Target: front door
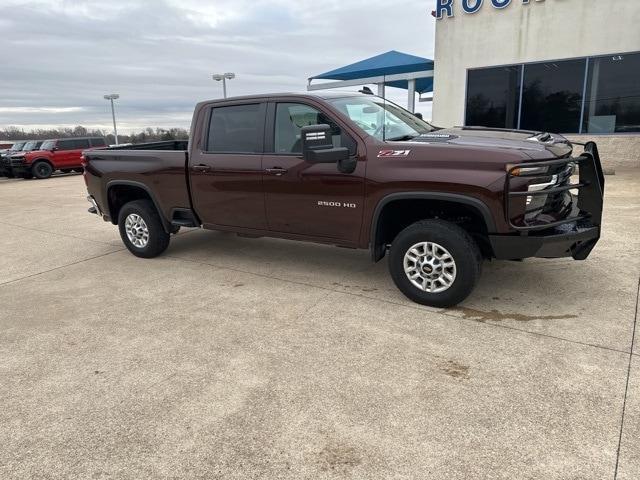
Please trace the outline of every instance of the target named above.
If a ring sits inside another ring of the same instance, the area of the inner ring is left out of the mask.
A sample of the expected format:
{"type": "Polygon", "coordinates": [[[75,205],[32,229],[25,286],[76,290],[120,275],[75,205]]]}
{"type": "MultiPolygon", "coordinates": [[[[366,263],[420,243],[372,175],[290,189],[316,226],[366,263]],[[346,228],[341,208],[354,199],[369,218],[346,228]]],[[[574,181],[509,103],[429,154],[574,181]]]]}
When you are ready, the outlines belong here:
{"type": "Polygon", "coordinates": [[[358,147],[354,138],[327,115],[314,106],[301,103],[271,103],[267,115],[272,121],[267,122],[272,128],[267,129],[267,149],[262,159],[266,211],[269,230],[313,237],[323,237],[353,243],[358,241],[362,219],[364,194],[364,158],[357,162],[357,167],[353,173],[341,173],[335,164],[309,164],[302,157],[300,129],[305,125],[326,124],[332,125],[334,146],[348,147],[352,155],[356,156],[358,147]]]}
{"type": "Polygon", "coordinates": [[[79,166],[79,158],[83,149],[81,145],[87,144],[85,148],[89,148],[89,144],[88,140],[74,139],[66,139],[62,140],[59,140],[56,145],[56,149],[53,154],[53,158],[54,168],[65,169],[79,166]]]}
{"type": "Polygon", "coordinates": [[[201,148],[193,150],[189,163],[191,188],[194,208],[205,227],[215,228],[236,227],[250,229],[267,230],[262,185],[262,174],[261,159],[263,148],[263,134],[266,103],[254,103],[213,107],[208,114],[208,129],[204,132],[205,138],[200,142],[201,148]]]}

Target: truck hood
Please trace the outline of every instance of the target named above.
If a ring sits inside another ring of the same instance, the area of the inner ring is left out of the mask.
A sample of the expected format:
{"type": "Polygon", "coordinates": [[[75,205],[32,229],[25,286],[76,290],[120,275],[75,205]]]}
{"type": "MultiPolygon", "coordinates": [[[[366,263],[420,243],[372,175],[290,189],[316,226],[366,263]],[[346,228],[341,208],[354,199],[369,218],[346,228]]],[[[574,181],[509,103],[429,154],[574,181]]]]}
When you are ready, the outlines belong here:
{"type": "Polygon", "coordinates": [[[512,150],[516,150],[535,160],[543,160],[568,156],[572,151],[572,144],[564,137],[560,135],[534,131],[501,129],[484,127],[455,127],[447,129],[442,129],[421,135],[410,140],[410,142],[437,144],[448,144],[468,147],[512,150]]]}

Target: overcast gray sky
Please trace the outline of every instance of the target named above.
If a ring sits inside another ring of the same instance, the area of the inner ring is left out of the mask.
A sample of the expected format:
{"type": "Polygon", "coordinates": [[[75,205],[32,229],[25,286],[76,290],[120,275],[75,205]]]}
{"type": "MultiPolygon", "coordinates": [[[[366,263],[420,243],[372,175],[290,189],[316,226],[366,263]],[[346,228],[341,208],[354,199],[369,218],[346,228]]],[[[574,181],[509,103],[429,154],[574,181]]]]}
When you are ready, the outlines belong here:
{"type": "MultiPolygon", "coordinates": [[[[433,59],[435,19],[431,15],[436,0],[325,0],[321,1],[247,0],[30,0],[0,0],[0,128],[12,125],[27,128],[82,125],[110,130],[110,112],[103,94],[117,92],[122,96],[117,102],[118,126],[125,133],[147,127],[189,127],[193,105],[198,101],[222,96],[222,85],[211,79],[211,73],[236,72],[237,78],[228,83],[229,95],[305,90],[307,77],[393,49],[433,59]]],[[[405,106],[406,91],[389,89],[389,97],[405,106]]],[[[418,109],[430,118],[430,104],[418,104],[418,109]]]]}

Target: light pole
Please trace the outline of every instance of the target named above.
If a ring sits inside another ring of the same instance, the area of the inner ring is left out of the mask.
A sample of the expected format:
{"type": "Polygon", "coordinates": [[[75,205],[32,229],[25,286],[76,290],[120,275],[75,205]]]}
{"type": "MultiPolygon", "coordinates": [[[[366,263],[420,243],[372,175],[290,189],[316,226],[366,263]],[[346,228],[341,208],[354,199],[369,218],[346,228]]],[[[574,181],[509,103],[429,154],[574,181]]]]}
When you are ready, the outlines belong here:
{"type": "Polygon", "coordinates": [[[219,74],[214,74],[212,75],[212,79],[216,81],[222,81],[223,83],[223,97],[227,99],[226,82],[227,79],[231,80],[231,79],[235,78],[235,73],[227,72],[229,73],[219,74]]]}
{"type": "Polygon", "coordinates": [[[110,100],[111,106],[113,123],[115,139],[115,144],[118,145],[118,137],[116,123],[114,105],[114,100],[119,98],[119,94],[111,94],[107,95],[104,95],[104,99],[106,100],[110,100]]]}

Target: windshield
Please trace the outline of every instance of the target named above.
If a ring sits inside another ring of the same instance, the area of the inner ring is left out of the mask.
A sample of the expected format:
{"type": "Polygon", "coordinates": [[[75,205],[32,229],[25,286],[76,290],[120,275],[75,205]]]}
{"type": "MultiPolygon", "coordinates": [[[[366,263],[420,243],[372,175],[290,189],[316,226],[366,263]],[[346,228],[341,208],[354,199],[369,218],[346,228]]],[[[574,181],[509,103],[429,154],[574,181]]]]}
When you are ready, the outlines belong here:
{"type": "Polygon", "coordinates": [[[368,97],[348,97],[329,100],[332,104],[345,114],[361,129],[380,140],[407,140],[435,130],[436,128],[403,108],[393,103],[376,96],[368,97]]]}
{"type": "Polygon", "coordinates": [[[25,144],[25,142],[17,142],[19,143],[15,143],[11,148],[11,150],[15,151],[19,151],[22,150],[22,149],[25,144]]]}
{"type": "Polygon", "coordinates": [[[37,145],[37,142],[35,141],[30,141],[25,144],[22,150],[23,151],[30,151],[35,149],[37,145]]]}
{"type": "Polygon", "coordinates": [[[43,142],[40,148],[40,150],[51,150],[55,145],[55,140],[47,140],[43,142]]]}

